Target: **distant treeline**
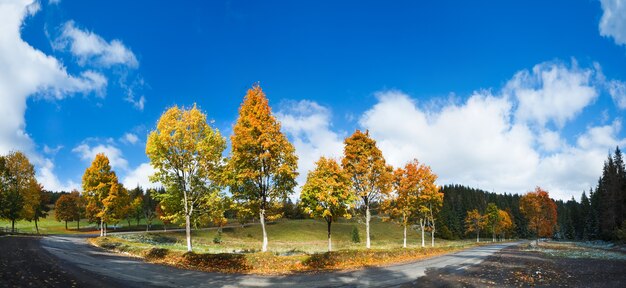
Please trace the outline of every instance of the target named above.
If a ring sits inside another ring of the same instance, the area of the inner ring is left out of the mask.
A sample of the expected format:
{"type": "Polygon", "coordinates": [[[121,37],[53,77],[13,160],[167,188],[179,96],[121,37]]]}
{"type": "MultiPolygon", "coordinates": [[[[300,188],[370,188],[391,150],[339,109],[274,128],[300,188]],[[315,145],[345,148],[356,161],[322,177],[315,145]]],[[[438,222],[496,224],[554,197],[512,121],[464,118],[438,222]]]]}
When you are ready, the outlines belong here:
{"type": "Polygon", "coordinates": [[[602,174],[595,189],[590,188],[589,193],[583,192],[580,201],[573,198],[565,202],[557,200],[558,220],[559,225],[556,236],[563,239],[580,240],[617,240],[626,241],[626,176],[623,155],[618,146],[613,154],[609,155],[604,164],[602,174]]]}

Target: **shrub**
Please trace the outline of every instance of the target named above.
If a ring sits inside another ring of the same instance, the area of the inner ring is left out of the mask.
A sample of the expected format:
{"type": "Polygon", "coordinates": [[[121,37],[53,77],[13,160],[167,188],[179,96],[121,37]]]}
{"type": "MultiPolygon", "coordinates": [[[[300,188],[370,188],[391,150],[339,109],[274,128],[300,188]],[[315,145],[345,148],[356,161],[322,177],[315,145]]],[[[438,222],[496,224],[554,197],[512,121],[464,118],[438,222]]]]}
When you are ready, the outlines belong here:
{"type": "Polygon", "coordinates": [[[222,233],[220,232],[218,232],[216,236],[213,239],[213,243],[216,244],[221,244],[222,242],[222,233]]]}
{"type": "Polygon", "coordinates": [[[160,248],[151,248],[146,254],[146,258],[151,259],[161,259],[165,257],[168,253],[169,252],[168,249],[160,248]]]}
{"type": "Polygon", "coordinates": [[[352,233],[351,231],[352,236],[351,238],[353,243],[360,243],[360,238],[358,228],[355,226],[353,226],[352,233]]]}

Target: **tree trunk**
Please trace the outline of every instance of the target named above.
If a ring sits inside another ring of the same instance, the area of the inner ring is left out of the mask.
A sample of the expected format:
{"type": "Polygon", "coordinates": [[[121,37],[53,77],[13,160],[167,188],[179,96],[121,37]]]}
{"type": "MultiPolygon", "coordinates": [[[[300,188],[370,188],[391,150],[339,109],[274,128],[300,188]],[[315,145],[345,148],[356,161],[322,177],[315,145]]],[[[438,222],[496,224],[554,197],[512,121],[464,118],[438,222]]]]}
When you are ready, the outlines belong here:
{"type": "Polygon", "coordinates": [[[104,235],[106,238],[107,234],[107,230],[108,226],[107,228],[107,223],[104,223],[104,235]]]}
{"type": "Polygon", "coordinates": [[[80,230],[80,219],[81,218],[77,219],[77,230],[80,230]]]}
{"type": "Polygon", "coordinates": [[[68,230],[67,223],[69,221],[65,220],[65,230],[68,230]]]}
{"type": "Polygon", "coordinates": [[[104,224],[102,219],[101,218],[100,227],[100,237],[103,237],[104,235],[104,224]]]}
{"type": "Polygon", "coordinates": [[[539,233],[539,225],[537,225],[536,232],[536,244],[538,248],[539,241],[538,243],[539,233]]]}
{"type": "Polygon", "coordinates": [[[496,236],[495,229],[493,229],[492,232],[492,242],[496,242],[496,236]]]}
{"type": "Polygon", "coordinates": [[[480,233],[478,229],[477,231],[477,243],[479,243],[479,233],[480,233]]]}
{"type": "Polygon", "coordinates": [[[328,232],[328,252],[331,252],[332,250],[331,233],[331,228],[332,218],[329,219],[331,220],[327,220],[328,232]]]}
{"type": "Polygon", "coordinates": [[[38,223],[37,218],[34,219],[36,229],[36,233],[39,234],[38,223]]]}
{"type": "Polygon", "coordinates": [[[370,208],[368,204],[366,207],[366,248],[369,249],[370,249],[371,245],[370,242],[370,217],[371,219],[370,208]]]}
{"type": "Polygon", "coordinates": [[[186,215],[185,217],[186,225],[186,235],[187,247],[187,251],[190,252],[192,251],[191,232],[190,219],[190,215],[186,215]]]}
{"type": "Polygon", "coordinates": [[[433,223],[431,237],[431,247],[434,247],[435,245],[435,230],[436,232],[435,228],[434,221],[433,223]]]}
{"type": "Polygon", "coordinates": [[[260,221],[262,228],[263,235],[263,239],[262,252],[266,252],[267,250],[268,242],[266,230],[265,225],[264,214],[265,210],[261,208],[260,213],[260,221]]]}
{"type": "Polygon", "coordinates": [[[425,247],[425,235],[424,237],[425,229],[425,224],[423,219],[420,219],[421,236],[421,247],[425,247]]]}
{"type": "Polygon", "coordinates": [[[407,246],[407,226],[405,222],[404,226],[403,243],[403,248],[406,248],[407,246]]]}
{"type": "Polygon", "coordinates": [[[12,223],[12,228],[11,229],[12,233],[15,233],[15,227],[14,223],[15,225],[15,221],[13,218],[12,223]]]}

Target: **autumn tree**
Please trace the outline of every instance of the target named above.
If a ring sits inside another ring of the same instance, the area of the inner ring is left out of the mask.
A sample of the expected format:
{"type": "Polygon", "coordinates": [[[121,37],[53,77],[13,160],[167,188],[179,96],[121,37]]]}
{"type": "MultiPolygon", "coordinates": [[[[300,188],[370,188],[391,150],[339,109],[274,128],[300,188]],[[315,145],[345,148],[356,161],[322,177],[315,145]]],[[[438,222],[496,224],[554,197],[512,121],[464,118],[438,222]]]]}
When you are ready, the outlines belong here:
{"type": "Polygon", "coordinates": [[[104,212],[102,216],[105,220],[105,223],[116,223],[124,219],[126,219],[130,211],[130,199],[127,191],[122,184],[118,183],[113,183],[107,197],[102,200],[102,203],[104,208],[104,212]]]}
{"type": "Polygon", "coordinates": [[[557,222],[557,215],[556,204],[549,196],[548,192],[543,190],[539,187],[536,187],[535,191],[526,193],[520,200],[520,209],[523,214],[528,220],[528,225],[529,229],[535,232],[536,238],[536,242],[538,245],[538,237],[551,237],[557,222]]]}
{"type": "MultiPolygon", "coordinates": [[[[129,207],[129,212],[127,216],[127,220],[128,219],[134,218],[136,221],[136,226],[139,226],[139,223],[144,214],[143,213],[143,198],[142,196],[138,196],[131,200],[129,207]]],[[[130,226],[130,220],[129,222],[129,228],[130,226]]]]}
{"type": "Polygon", "coordinates": [[[225,195],[220,191],[215,190],[205,194],[201,200],[198,209],[198,216],[195,222],[197,226],[198,225],[213,225],[218,227],[218,232],[222,232],[222,227],[228,223],[228,219],[224,215],[227,210],[231,208],[232,202],[230,198],[225,195]]]}
{"type": "Polygon", "coordinates": [[[342,160],[342,166],[350,178],[352,185],[352,191],[359,199],[362,205],[365,209],[366,235],[366,247],[370,249],[370,225],[371,213],[370,209],[372,204],[380,199],[381,195],[385,195],[390,192],[393,175],[393,171],[391,167],[387,166],[381,151],[376,145],[376,141],[369,137],[369,133],[356,130],[354,134],[344,140],[344,157],[342,160]]]}
{"type": "Polygon", "coordinates": [[[38,198],[38,202],[34,208],[34,212],[29,220],[33,220],[34,221],[37,234],[39,234],[38,221],[42,218],[46,218],[50,209],[48,206],[48,203],[50,200],[49,194],[44,190],[42,185],[38,183],[34,182],[33,185],[34,193],[39,194],[38,198]]]}
{"type": "Polygon", "coordinates": [[[15,232],[15,221],[23,219],[33,219],[37,207],[40,203],[40,198],[39,185],[36,180],[34,168],[26,156],[21,152],[11,152],[7,155],[2,157],[3,159],[1,165],[4,166],[1,173],[2,181],[2,189],[0,193],[2,196],[2,206],[0,210],[0,218],[4,218],[10,220],[12,224],[12,232],[15,232]]]}
{"type": "Polygon", "coordinates": [[[495,242],[496,240],[497,227],[500,221],[501,221],[500,216],[499,210],[495,203],[488,203],[488,204],[485,215],[488,227],[491,229],[492,235],[492,242],[495,242]]]}
{"type": "Polygon", "coordinates": [[[507,211],[498,209],[498,213],[499,215],[498,220],[499,220],[496,225],[495,228],[496,233],[500,234],[501,240],[505,240],[506,233],[513,230],[514,226],[514,224],[510,215],[507,211]]]}
{"type": "MultiPolygon", "coordinates": [[[[394,172],[392,185],[394,190],[385,196],[381,204],[383,212],[387,215],[388,219],[396,221],[402,225],[404,230],[403,247],[406,247],[407,226],[420,215],[427,217],[432,210],[425,211],[425,214],[420,214],[420,204],[423,204],[425,209],[429,208],[429,201],[421,202],[420,196],[430,195],[430,191],[436,188],[429,185],[434,185],[433,173],[426,173],[430,170],[424,165],[420,164],[416,159],[406,164],[403,168],[397,168],[394,172]],[[426,189],[430,189],[427,193],[426,189]]],[[[422,237],[422,246],[424,246],[424,238],[422,237]]],[[[430,197],[427,198],[421,200],[430,200],[430,197]]],[[[430,203],[436,206],[439,206],[435,203],[430,203]]],[[[422,222],[425,224],[425,217],[422,222]]]]}
{"type": "Polygon", "coordinates": [[[158,203],[154,198],[153,195],[155,192],[151,189],[147,189],[145,193],[143,194],[142,198],[142,207],[143,215],[146,220],[146,230],[147,232],[151,228],[152,222],[155,218],[157,215],[156,216],[156,211],[158,203]]]}
{"type": "Polygon", "coordinates": [[[474,232],[476,232],[477,238],[477,242],[481,242],[479,237],[480,233],[480,230],[484,228],[486,224],[485,217],[479,213],[477,209],[473,209],[473,210],[467,212],[467,214],[465,218],[465,224],[467,233],[474,232]]]}
{"type": "Polygon", "coordinates": [[[239,109],[239,116],[235,124],[233,133],[231,137],[232,151],[229,167],[230,191],[240,207],[258,213],[263,233],[263,240],[262,251],[267,251],[268,240],[265,224],[266,214],[272,205],[279,203],[291,194],[296,184],[295,179],[297,175],[297,158],[294,147],[280,130],[280,124],[272,114],[268,101],[260,86],[254,85],[247,93],[239,109]]]}
{"type": "MultiPolygon", "coordinates": [[[[184,218],[186,232],[187,250],[192,252],[191,227],[192,216],[206,193],[222,189],[220,184],[223,162],[222,154],[225,148],[226,143],[219,131],[208,124],[206,115],[195,106],[188,109],[175,106],[165,111],[158,121],[156,129],[149,133],[146,151],[152,165],[156,171],[150,180],[162,183],[166,189],[164,193],[157,196],[163,203],[179,203],[178,209],[171,211],[174,218],[184,218]]],[[[171,204],[169,208],[174,208],[171,204]]]]}
{"type": "Polygon", "coordinates": [[[327,222],[328,244],[328,252],[332,251],[331,230],[331,224],[340,217],[351,218],[349,211],[357,197],[350,191],[350,182],[349,178],[338,163],[335,160],[322,157],[316,163],[316,168],[308,173],[306,182],[302,189],[300,197],[300,204],[311,217],[322,218],[327,222]]]}
{"type": "Polygon", "coordinates": [[[119,189],[118,179],[115,173],[110,166],[109,159],[103,153],[99,153],[95,157],[90,167],[87,168],[82,178],[82,188],[85,194],[84,195],[86,202],[86,215],[91,222],[100,222],[100,236],[106,236],[107,224],[111,216],[114,211],[108,206],[103,203],[106,198],[109,204],[114,204],[113,198],[109,198],[109,194],[115,189],[116,194],[119,189]]]}
{"type": "Polygon", "coordinates": [[[62,194],[55,203],[55,219],[58,221],[64,221],[66,231],[68,228],[67,223],[74,220],[78,218],[78,213],[79,215],[78,209],[77,196],[70,194],[62,194]]]}
{"type": "Polygon", "coordinates": [[[420,181],[419,184],[418,210],[420,215],[420,220],[422,243],[422,247],[424,247],[424,231],[425,223],[430,227],[431,237],[431,247],[434,247],[436,227],[436,218],[442,207],[444,194],[440,192],[440,188],[435,183],[437,175],[433,173],[429,166],[422,165],[419,168],[420,181]]]}

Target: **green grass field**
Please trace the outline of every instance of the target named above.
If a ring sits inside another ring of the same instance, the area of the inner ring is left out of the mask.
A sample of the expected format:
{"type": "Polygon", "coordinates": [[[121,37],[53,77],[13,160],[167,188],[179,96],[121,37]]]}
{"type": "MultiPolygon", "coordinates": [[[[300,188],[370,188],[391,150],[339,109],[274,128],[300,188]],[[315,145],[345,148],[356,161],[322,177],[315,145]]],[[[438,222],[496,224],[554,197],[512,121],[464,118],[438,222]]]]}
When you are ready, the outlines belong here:
{"type": "Polygon", "coordinates": [[[259,252],[262,244],[262,231],[259,225],[242,226],[224,228],[221,234],[221,243],[214,243],[213,239],[218,235],[217,229],[193,231],[193,253],[187,253],[185,233],[177,231],[148,233],[134,233],[113,235],[89,239],[92,244],[103,248],[141,257],[151,262],[184,268],[233,273],[283,274],[298,271],[312,271],[340,269],[352,269],[369,266],[385,265],[410,261],[452,252],[478,245],[474,240],[450,241],[436,239],[436,248],[430,248],[430,234],[426,235],[426,248],[421,248],[420,234],[415,230],[408,230],[408,249],[402,249],[402,226],[374,218],[371,224],[372,249],[365,249],[365,225],[356,220],[346,220],[333,224],[333,253],[327,253],[326,222],[319,220],[291,220],[283,219],[267,225],[270,253],[259,252]],[[352,229],[356,226],[359,231],[361,243],[352,243],[352,229]]]}
{"type": "MultiPolygon", "coordinates": [[[[269,250],[278,253],[314,253],[327,251],[326,221],[312,219],[302,220],[287,220],[283,219],[267,225],[267,230],[269,242],[269,250]]],[[[262,230],[260,225],[251,225],[246,227],[224,228],[221,237],[221,243],[217,244],[212,241],[219,233],[215,230],[208,230],[194,231],[192,235],[194,250],[200,253],[224,253],[244,251],[259,251],[262,243],[262,230]]],[[[365,249],[365,225],[354,220],[332,223],[332,234],[333,250],[360,249],[365,249]],[[358,227],[361,243],[352,243],[352,232],[353,227],[358,227]]],[[[143,248],[147,248],[153,245],[171,250],[186,251],[185,232],[169,232],[167,233],[160,233],[124,235],[119,237],[143,248]]],[[[403,231],[401,226],[395,223],[383,222],[375,218],[371,222],[371,234],[372,248],[381,249],[398,248],[402,247],[402,241],[403,231]]],[[[421,245],[420,235],[418,231],[409,228],[407,235],[407,243],[410,248],[415,248],[421,245]]],[[[445,246],[465,244],[473,241],[449,241],[436,239],[436,246],[445,246]]],[[[430,247],[430,234],[426,233],[426,245],[430,247]]]]}
{"type": "MultiPolygon", "coordinates": [[[[53,208],[47,217],[38,221],[39,231],[42,234],[74,234],[97,233],[98,229],[96,223],[88,223],[86,219],[82,219],[80,222],[80,232],[77,228],[77,221],[68,222],[68,230],[65,229],[65,222],[60,222],[55,220],[55,211],[53,208]]],[[[34,221],[21,220],[15,222],[15,228],[21,233],[36,233],[35,225],[34,221]]],[[[145,219],[141,219],[138,226],[136,226],[137,223],[133,220],[130,227],[131,230],[145,230],[145,219]]],[[[117,223],[117,228],[110,227],[108,231],[125,230],[129,230],[127,221],[124,221],[117,223]]],[[[0,230],[11,230],[11,221],[3,219],[0,222],[0,230]]],[[[152,229],[162,229],[162,222],[156,219],[153,222],[152,229]]]]}

